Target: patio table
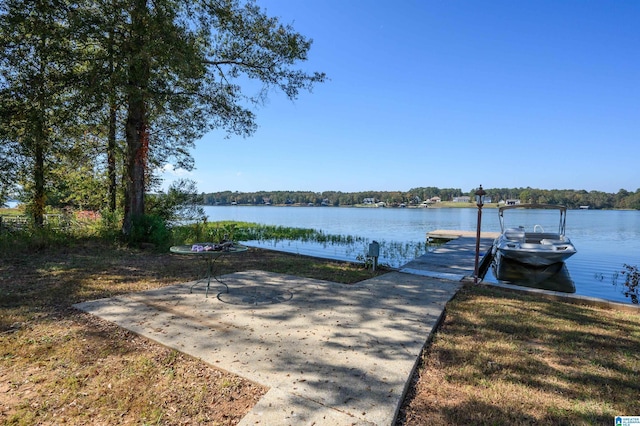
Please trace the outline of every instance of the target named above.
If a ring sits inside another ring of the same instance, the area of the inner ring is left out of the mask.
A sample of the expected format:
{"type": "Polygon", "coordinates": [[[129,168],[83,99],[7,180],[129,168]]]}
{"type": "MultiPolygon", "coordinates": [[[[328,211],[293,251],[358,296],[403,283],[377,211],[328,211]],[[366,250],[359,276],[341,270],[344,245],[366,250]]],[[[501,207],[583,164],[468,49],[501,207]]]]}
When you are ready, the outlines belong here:
{"type": "Polygon", "coordinates": [[[206,262],[206,271],[203,278],[199,279],[190,288],[190,293],[195,286],[202,282],[207,282],[205,297],[207,298],[212,278],[224,286],[227,294],[229,291],[229,286],[220,278],[216,276],[215,269],[216,261],[224,256],[243,253],[247,251],[248,247],[238,244],[232,243],[214,244],[216,243],[205,242],[188,245],[170,246],[170,252],[181,255],[186,255],[198,259],[204,259],[206,262]]]}

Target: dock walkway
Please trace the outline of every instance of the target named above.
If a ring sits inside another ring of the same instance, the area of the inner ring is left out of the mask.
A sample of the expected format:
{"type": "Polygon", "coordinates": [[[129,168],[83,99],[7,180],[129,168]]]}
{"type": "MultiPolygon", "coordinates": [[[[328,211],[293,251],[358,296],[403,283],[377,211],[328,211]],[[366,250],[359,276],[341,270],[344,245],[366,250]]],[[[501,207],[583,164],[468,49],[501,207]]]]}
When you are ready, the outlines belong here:
{"type": "MultiPolygon", "coordinates": [[[[400,272],[456,281],[460,281],[467,277],[473,277],[475,270],[475,256],[476,236],[468,236],[469,231],[434,231],[428,235],[438,239],[451,239],[444,244],[435,246],[432,250],[402,266],[400,272]]],[[[490,259],[490,253],[495,237],[492,233],[481,233],[479,259],[480,271],[490,259]]]]}
{"type": "MultiPolygon", "coordinates": [[[[428,241],[439,240],[444,240],[446,241],[456,239],[462,237],[474,238],[475,239],[477,235],[477,231],[448,230],[435,230],[427,232],[426,236],[428,241]]],[[[494,239],[499,236],[499,232],[481,232],[481,238],[494,239]]]]}

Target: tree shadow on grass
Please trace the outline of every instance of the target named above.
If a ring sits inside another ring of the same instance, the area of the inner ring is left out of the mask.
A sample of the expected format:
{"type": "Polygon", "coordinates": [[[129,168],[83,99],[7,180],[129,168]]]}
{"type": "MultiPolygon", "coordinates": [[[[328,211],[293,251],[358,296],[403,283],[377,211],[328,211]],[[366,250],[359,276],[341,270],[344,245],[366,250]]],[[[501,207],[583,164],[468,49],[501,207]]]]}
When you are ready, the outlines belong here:
{"type": "MultiPolygon", "coordinates": [[[[204,262],[172,254],[127,249],[97,241],[83,241],[71,246],[30,252],[9,253],[0,260],[0,308],[6,311],[0,318],[0,332],[9,330],[15,323],[48,313],[55,316],[60,316],[75,303],[120,295],[178,283],[189,282],[201,277],[205,267],[204,262]]],[[[247,254],[223,259],[219,264],[218,274],[223,274],[250,269],[261,269],[269,271],[287,273],[299,273],[316,278],[352,282],[380,274],[385,271],[369,272],[356,266],[346,267],[344,262],[335,262],[266,250],[249,249],[247,254]]]]}
{"type": "Polygon", "coordinates": [[[426,351],[398,424],[608,424],[615,414],[640,412],[640,384],[637,379],[637,370],[640,363],[640,314],[621,314],[616,311],[553,301],[494,289],[470,288],[458,294],[454,302],[448,305],[447,316],[439,333],[441,337],[426,351]],[[434,396],[455,402],[431,406],[434,396]],[[443,378],[439,385],[433,382],[432,377],[443,378]],[[426,423],[414,422],[415,417],[426,423]]]}

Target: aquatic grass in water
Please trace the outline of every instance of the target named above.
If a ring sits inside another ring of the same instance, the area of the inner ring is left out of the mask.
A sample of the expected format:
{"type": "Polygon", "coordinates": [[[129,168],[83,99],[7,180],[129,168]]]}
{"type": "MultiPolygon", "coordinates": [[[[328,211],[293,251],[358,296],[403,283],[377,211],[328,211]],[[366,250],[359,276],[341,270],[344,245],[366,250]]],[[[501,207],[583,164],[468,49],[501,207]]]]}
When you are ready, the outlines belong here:
{"type": "MultiPolygon", "coordinates": [[[[350,261],[367,262],[369,244],[374,242],[368,238],[356,236],[328,234],[320,230],[269,225],[264,225],[247,222],[222,221],[181,226],[174,229],[174,237],[176,244],[190,244],[203,241],[218,243],[225,240],[239,241],[249,245],[300,254],[350,261]]],[[[393,268],[397,268],[426,252],[428,247],[427,242],[403,242],[379,240],[380,256],[378,264],[393,268]]]]}
{"type": "MultiPolygon", "coordinates": [[[[374,241],[368,238],[354,236],[328,235],[316,230],[299,238],[286,237],[280,240],[276,239],[268,239],[275,249],[283,246],[286,242],[297,241],[303,244],[295,246],[298,253],[322,257],[337,258],[341,260],[356,261],[366,263],[368,262],[369,245],[374,241]]],[[[426,252],[427,247],[426,243],[376,240],[380,247],[378,265],[396,268],[401,266],[426,252]]]]}
{"type": "MultiPolygon", "coordinates": [[[[620,285],[620,293],[626,298],[630,300],[632,304],[640,304],[640,268],[637,266],[624,263],[622,266],[623,270],[619,271],[614,271],[610,276],[610,281],[614,288],[618,289],[620,285]],[[620,282],[620,278],[624,278],[624,282],[620,282]]],[[[597,272],[593,275],[594,280],[601,282],[609,282],[608,273],[597,272]]]]}
{"type": "Polygon", "coordinates": [[[359,237],[324,234],[324,232],[312,229],[294,228],[244,222],[222,221],[221,222],[201,223],[181,226],[174,229],[175,240],[185,243],[201,242],[205,241],[218,243],[224,240],[241,241],[255,240],[260,241],[273,240],[277,241],[284,240],[308,241],[337,244],[350,244],[364,240],[359,237]]]}
{"type": "MultiPolygon", "coordinates": [[[[621,271],[621,275],[625,277],[625,281],[623,284],[623,288],[622,292],[626,298],[630,298],[633,304],[639,304],[640,300],[640,270],[637,266],[633,266],[628,264],[623,264],[625,270],[621,271]]],[[[618,283],[614,281],[614,286],[618,283]]]]}

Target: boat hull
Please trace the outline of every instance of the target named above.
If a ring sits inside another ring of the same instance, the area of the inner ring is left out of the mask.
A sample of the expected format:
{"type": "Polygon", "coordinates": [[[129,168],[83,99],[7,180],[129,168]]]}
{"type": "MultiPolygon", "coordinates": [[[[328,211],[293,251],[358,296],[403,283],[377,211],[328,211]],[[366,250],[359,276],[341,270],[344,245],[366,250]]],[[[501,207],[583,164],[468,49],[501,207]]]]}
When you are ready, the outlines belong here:
{"type": "Polygon", "coordinates": [[[497,248],[498,251],[502,257],[507,258],[520,263],[535,266],[545,266],[564,262],[575,253],[575,248],[571,251],[554,251],[535,249],[524,249],[520,248],[516,249],[506,248],[497,248]]]}
{"type": "Polygon", "coordinates": [[[525,264],[535,266],[542,266],[551,265],[555,263],[561,263],[565,261],[576,253],[576,249],[568,239],[564,238],[537,243],[515,242],[507,239],[502,236],[496,240],[494,245],[495,251],[505,258],[525,264]]]}

